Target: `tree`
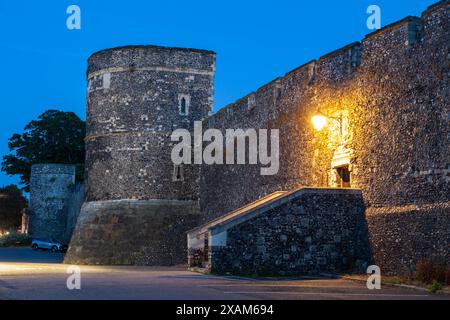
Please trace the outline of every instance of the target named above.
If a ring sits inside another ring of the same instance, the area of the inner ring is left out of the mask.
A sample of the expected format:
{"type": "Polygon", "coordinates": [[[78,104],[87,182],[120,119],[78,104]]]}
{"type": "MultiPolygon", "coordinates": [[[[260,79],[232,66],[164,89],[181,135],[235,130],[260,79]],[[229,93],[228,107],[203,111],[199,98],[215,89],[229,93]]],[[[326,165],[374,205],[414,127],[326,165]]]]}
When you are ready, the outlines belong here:
{"type": "Polygon", "coordinates": [[[13,185],[10,185],[5,187],[0,187],[0,230],[8,230],[13,228],[16,229],[21,225],[21,221],[22,211],[26,206],[27,202],[23,195],[21,190],[17,186],[13,185]]]}
{"type": "Polygon", "coordinates": [[[13,134],[9,141],[8,146],[11,152],[9,155],[3,156],[3,160],[0,169],[10,175],[20,175],[20,183],[26,187],[22,188],[29,193],[31,166],[34,164],[44,163],[73,164],[77,166],[77,181],[82,181],[83,177],[85,156],[84,142],[85,132],[85,123],[74,112],[64,112],[56,110],[48,110],[38,117],[38,120],[31,121],[24,129],[24,134],[13,134]]]}

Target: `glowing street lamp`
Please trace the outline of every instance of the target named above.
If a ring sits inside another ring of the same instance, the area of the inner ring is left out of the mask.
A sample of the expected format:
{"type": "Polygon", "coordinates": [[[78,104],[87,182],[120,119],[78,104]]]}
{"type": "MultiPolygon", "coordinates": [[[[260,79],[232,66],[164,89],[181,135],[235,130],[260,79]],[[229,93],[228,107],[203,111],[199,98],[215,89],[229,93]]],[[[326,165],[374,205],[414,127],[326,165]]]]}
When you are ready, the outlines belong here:
{"type": "Polygon", "coordinates": [[[313,125],[316,130],[320,131],[326,126],[327,122],[327,117],[326,117],[323,115],[316,115],[312,117],[312,121],[313,125]]]}
{"type": "Polygon", "coordinates": [[[327,124],[329,118],[330,119],[335,121],[338,123],[340,132],[342,136],[343,124],[343,119],[341,114],[337,117],[336,117],[325,115],[320,112],[318,114],[312,117],[312,122],[315,129],[319,131],[323,129],[327,124]]]}

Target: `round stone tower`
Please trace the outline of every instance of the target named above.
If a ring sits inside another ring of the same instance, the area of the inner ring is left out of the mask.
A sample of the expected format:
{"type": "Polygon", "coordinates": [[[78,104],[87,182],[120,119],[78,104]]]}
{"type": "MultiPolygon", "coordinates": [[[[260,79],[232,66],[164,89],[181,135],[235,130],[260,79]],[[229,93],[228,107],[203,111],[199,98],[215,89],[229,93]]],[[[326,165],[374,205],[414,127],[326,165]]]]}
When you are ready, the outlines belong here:
{"type": "Polygon", "coordinates": [[[34,238],[53,238],[63,242],[66,236],[67,208],[67,202],[71,197],[75,181],[75,166],[71,165],[57,164],[37,164],[32,166],[31,170],[30,189],[29,220],[29,234],[34,238]]]}
{"type": "Polygon", "coordinates": [[[86,198],[66,258],[66,263],[164,265],[171,265],[186,262],[186,231],[198,223],[199,216],[198,199],[199,167],[192,165],[175,166],[171,160],[172,147],[178,142],[171,142],[170,136],[175,129],[184,128],[192,131],[195,122],[207,117],[212,110],[215,61],[215,53],[203,50],[149,46],[130,46],[110,49],[98,52],[91,56],[88,61],[87,126],[86,149],[86,198]]]}

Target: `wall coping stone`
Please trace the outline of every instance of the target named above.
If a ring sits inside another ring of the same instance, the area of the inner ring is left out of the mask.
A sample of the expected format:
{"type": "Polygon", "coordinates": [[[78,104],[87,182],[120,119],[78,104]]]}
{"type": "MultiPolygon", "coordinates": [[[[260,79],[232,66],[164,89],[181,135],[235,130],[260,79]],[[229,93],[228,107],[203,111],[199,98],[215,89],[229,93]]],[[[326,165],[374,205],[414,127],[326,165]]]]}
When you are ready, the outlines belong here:
{"type": "Polygon", "coordinates": [[[358,195],[362,196],[362,189],[344,188],[335,188],[301,187],[301,188],[288,192],[281,191],[281,195],[261,204],[261,205],[245,210],[241,213],[237,215],[233,214],[238,210],[235,210],[199,227],[189,230],[187,233],[189,237],[203,233],[209,230],[214,234],[222,232],[236,225],[253,218],[269,210],[284,204],[296,198],[306,194],[327,195],[337,194],[346,195],[358,195]]]}

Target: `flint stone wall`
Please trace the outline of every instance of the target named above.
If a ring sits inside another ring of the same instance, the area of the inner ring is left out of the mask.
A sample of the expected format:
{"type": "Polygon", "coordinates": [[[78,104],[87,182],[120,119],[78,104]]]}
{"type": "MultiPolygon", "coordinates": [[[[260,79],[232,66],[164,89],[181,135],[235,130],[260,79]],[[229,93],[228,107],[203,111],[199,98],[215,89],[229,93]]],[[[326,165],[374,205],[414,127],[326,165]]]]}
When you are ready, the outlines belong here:
{"type": "Polygon", "coordinates": [[[101,264],[171,265],[186,262],[186,249],[185,232],[196,225],[199,219],[199,166],[183,165],[178,178],[171,156],[172,147],[177,143],[171,141],[171,134],[176,129],[192,130],[195,121],[204,119],[211,113],[213,102],[213,82],[215,67],[215,53],[203,50],[149,46],[130,46],[109,49],[95,53],[89,58],[87,75],[88,83],[86,155],[86,201],[82,209],[65,261],[66,263],[101,264]],[[185,98],[187,114],[181,111],[180,99],[185,98]]]}
{"type": "Polygon", "coordinates": [[[229,273],[245,275],[295,275],[304,274],[335,273],[364,272],[371,261],[370,248],[368,244],[367,227],[364,217],[364,206],[360,191],[354,190],[307,190],[288,202],[273,208],[251,219],[237,225],[227,230],[226,246],[211,246],[209,271],[216,273],[229,273]]]}
{"type": "Polygon", "coordinates": [[[67,240],[66,232],[67,214],[67,204],[72,195],[73,188],[75,183],[75,166],[71,165],[55,164],[38,164],[32,166],[31,170],[30,191],[29,216],[29,234],[34,238],[53,238],[60,241],[67,240]]]}
{"type": "MultiPolygon", "coordinates": [[[[280,170],[276,176],[260,176],[260,165],[225,165],[203,166],[201,170],[200,191],[201,211],[207,221],[278,190],[293,190],[302,186],[334,186],[332,165],[335,152],[341,146],[350,153],[349,165],[352,187],[362,189],[365,206],[369,208],[381,208],[389,219],[372,219],[369,224],[376,263],[387,266],[389,270],[414,269],[418,260],[438,256],[447,259],[450,246],[448,228],[437,225],[436,214],[442,214],[441,222],[448,226],[448,208],[430,212],[422,210],[420,215],[413,212],[396,215],[396,206],[429,206],[450,201],[450,1],[441,1],[424,12],[421,17],[409,17],[368,35],[363,41],[354,43],[300,67],[275,80],[223,109],[208,119],[206,126],[221,129],[280,129],[280,170]],[[319,112],[331,116],[343,118],[343,145],[340,141],[338,124],[333,120],[320,132],[313,129],[310,118],[319,112]],[[417,233],[414,228],[400,223],[415,220],[423,226],[417,233]],[[380,230],[397,237],[388,241],[379,236],[380,230]],[[418,246],[413,253],[410,248],[410,243],[429,243],[418,246]],[[388,254],[376,250],[392,244],[388,254]],[[436,234],[437,229],[446,235],[436,234]],[[432,242],[443,243],[437,247],[432,242]]],[[[368,212],[380,212],[376,209],[368,212]]]]}
{"type": "Polygon", "coordinates": [[[74,264],[129,265],[176,265],[185,263],[187,250],[185,238],[185,231],[195,226],[200,222],[197,202],[187,201],[165,200],[116,200],[110,201],[87,202],[83,205],[71,243],[65,259],[65,263],[74,264]]]}

